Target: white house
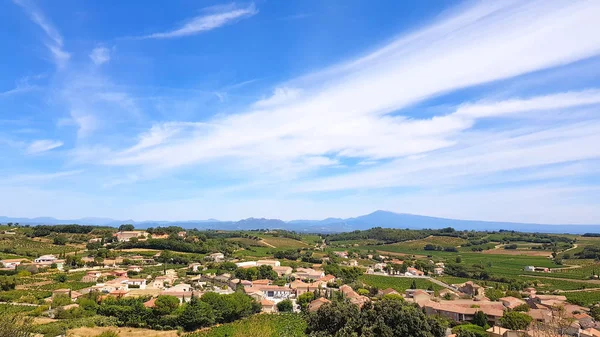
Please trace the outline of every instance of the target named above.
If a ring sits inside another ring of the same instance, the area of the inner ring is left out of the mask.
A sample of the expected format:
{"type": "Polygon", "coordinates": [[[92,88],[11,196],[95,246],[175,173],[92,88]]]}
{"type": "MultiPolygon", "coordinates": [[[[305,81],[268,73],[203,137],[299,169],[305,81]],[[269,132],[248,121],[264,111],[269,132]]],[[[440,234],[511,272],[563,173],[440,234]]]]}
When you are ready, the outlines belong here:
{"type": "Polygon", "coordinates": [[[198,263],[191,263],[193,264],[189,264],[188,268],[192,270],[193,272],[197,272],[202,269],[202,264],[198,263]]]}
{"type": "Polygon", "coordinates": [[[524,271],[534,272],[535,271],[535,267],[533,266],[526,266],[525,268],[524,266],[524,271]]]}
{"type": "Polygon", "coordinates": [[[128,287],[143,289],[146,289],[146,279],[128,279],[127,282],[128,287]]]}
{"type": "Polygon", "coordinates": [[[2,264],[3,268],[9,268],[14,269],[21,264],[24,259],[4,259],[6,260],[1,260],[0,263],[2,264]]]}
{"type": "Polygon", "coordinates": [[[59,260],[53,255],[43,255],[34,260],[35,263],[53,263],[57,260],[59,260]]]}
{"type": "Polygon", "coordinates": [[[255,261],[247,261],[243,262],[239,262],[235,263],[238,268],[245,268],[257,266],[257,262],[255,261]]]}
{"type": "Polygon", "coordinates": [[[208,256],[215,262],[219,262],[223,261],[225,257],[223,253],[213,253],[208,256]]]}

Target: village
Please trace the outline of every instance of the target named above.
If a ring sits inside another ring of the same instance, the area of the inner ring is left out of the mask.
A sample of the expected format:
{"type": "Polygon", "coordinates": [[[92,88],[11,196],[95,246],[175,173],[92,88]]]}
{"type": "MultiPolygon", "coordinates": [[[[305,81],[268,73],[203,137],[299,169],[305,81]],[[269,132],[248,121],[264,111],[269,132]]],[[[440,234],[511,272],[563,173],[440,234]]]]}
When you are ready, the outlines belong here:
{"type": "MultiPolygon", "coordinates": [[[[66,311],[78,308],[78,298],[91,293],[98,293],[100,301],[109,298],[148,298],[143,304],[147,308],[154,308],[157,298],[167,295],[177,298],[181,305],[210,292],[225,295],[241,291],[260,303],[261,311],[266,314],[278,313],[281,302],[291,302],[291,312],[315,312],[334,298],[343,298],[360,308],[374,299],[394,296],[416,305],[427,315],[437,315],[459,323],[472,322],[479,313],[484,314],[490,325],[487,331],[491,337],[540,336],[541,329],[555,329],[559,324],[564,335],[587,337],[600,337],[600,325],[588,314],[589,308],[569,303],[565,296],[553,294],[538,294],[533,287],[491,301],[486,295],[486,288],[472,281],[459,284],[446,284],[434,278],[444,274],[445,263],[428,260],[428,272],[416,268],[405,260],[383,255],[367,255],[373,264],[361,267],[348,251],[334,251],[335,256],[341,259],[341,265],[358,270],[368,275],[376,275],[393,278],[427,279],[441,286],[442,290],[410,288],[401,293],[393,289],[354,289],[339,278],[325,272],[322,264],[314,264],[310,267],[294,267],[282,265],[282,261],[276,259],[242,260],[231,258],[219,252],[206,255],[203,260],[194,262],[185,267],[160,263],[161,251],[151,257],[139,255],[125,254],[98,263],[93,257],[82,257],[84,265],[79,268],[68,268],[68,274],[85,272],[80,281],[94,285],[80,289],[63,288],[54,290],[46,302],[51,303],[58,298],[69,298],[71,302],[49,310],[46,315],[54,317],[57,311],[66,311]],[[532,323],[526,329],[512,330],[499,326],[504,315],[515,310],[531,317],[532,323]],[[230,270],[216,273],[206,271],[210,268],[224,267],[230,270]],[[268,273],[269,278],[259,278],[260,274],[252,274],[258,270],[268,273]]],[[[33,266],[37,268],[65,270],[65,260],[48,253],[30,261],[23,259],[7,259],[0,261],[5,270],[33,266]]],[[[114,237],[120,242],[147,239],[141,231],[117,232],[114,237]]],[[[544,269],[525,266],[525,270],[548,272],[544,269]]],[[[185,237],[185,231],[178,236],[185,237]]]]}

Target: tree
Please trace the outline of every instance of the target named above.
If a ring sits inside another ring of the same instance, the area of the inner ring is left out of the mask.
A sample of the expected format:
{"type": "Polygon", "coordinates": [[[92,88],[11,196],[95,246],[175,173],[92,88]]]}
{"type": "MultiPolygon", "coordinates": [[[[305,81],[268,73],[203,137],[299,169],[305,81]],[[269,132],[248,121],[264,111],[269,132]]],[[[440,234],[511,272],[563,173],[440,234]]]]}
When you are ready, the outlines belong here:
{"type": "Polygon", "coordinates": [[[123,224],[119,226],[119,231],[132,231],[136,228],[131,224],[123,224]]]}
{"type": "Polygon", "coordinates": [[[462,262],[462,258],[459,256],[458,255],[455,259],[456,264],[457,263],[461,263],[462,262]]]}
{"type": "Polygon", "coordinates": [[[67,275],[63,273],[56,275],[54,279],[56,282],[63,283],[67,281],[67,275]]]}
{"type": "Polygon", "coordinates": [[[71,297],[68,295],[57,295],[52,297],[52,308],[55,308],[71,304],[72,302],[71,297]]]}
{"type": "Polygon", "coordinates": [[[291,300],[287,299],[277,303],[277,307],[279,312],[292,312],[293,310],[293,303],[291,300]]]}
{"type": "Polygon", "coordinates": [[[488,318],[486,314],[482,311],[477,311],[474,315],[472,322],[475,325],[482,327],[484,327],[488,326],[488,318]]]}
{"type": "Polygon", "coordinates": [[[503,316],[500,319],[500,325],[505,328],[513,330],[521,330],[527,328],[533,319],[528,315],[519,312],[513,311],[505,312],[503,316]]]}
{"type": "Polygon", "coordinates": [[[11,290],[15,289],[16,285],[16,278],[13,276],[0,276],[0,290],[5,291],[11,290]]]}
{"type": "Polygon", "coordinates": [[[360,311],[356,305],[348,303],[335,301],[321,306],[317,311],[309,313],[307,320],[308,326],[307,331],[311,337],[332,336],[336,337],[359,336],[379,336],[384,337],[401,336],[424,337],[440,337],[445,336],[446,324],[436,318],[425,315],[419,308],[400,299],[394,299],[390,298],[376,303],[366,303],[360,311]]]}
{"type": "Polygon", "coordinates": [[[417,284],[415,279],[413,279],[410,286],[410,289],[417,289],[417,284]]]}
{"type": "Polygon", "coordinates": [[[312,292],[306,292],[300,295],[299,295],[296,301],[298,305],[300,305],[301,310],[305,312],[308,307],[308,304],[315,299],[315,294],[312,292]]]}
{"type": "Polygon", "coordinates": [[[156,298],[155,303],[155,307],[152,309],[155,315],[161,316],[170,314],[178,308],[180,303],[178,298],[174,296],[166,295],[161,295],[156,298]]]}
{"type": "Polygon", "coordinates": [[[58,245],[64,245],[66,244],[68,240],[65,236],[61,235],[56,235],[58,236],[54,236],[53,240],[53,244],[58,245]]]}
{"type": "Polygon", "coordinates": [[[489,298],[492,301],[498,301],[499,299],[500,298],[504,296],[504,292],[498,289],[486,289],[485,292],[485,296],[489,298]]]}
{"type": "Polygon", "coordinates": [[[180,325],[187,331],[192,331],[197,329],[203,327],[209,326],[215,323],[215,318],[212,309],[210,305],[199,300],[197,297],[193,296],[189,303],[185,304],[184,308],[179,316],[178,320],[180,325]]]}

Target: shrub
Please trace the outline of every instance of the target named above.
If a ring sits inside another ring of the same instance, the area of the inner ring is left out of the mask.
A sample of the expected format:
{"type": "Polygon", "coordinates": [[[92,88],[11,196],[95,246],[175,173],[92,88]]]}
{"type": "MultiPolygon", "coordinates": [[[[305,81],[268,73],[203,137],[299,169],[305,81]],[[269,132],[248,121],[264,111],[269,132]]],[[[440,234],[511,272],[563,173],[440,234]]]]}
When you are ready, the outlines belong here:
{"type": "Polygon", "coordinates": [[[291,300],[287,299],[277,303],[277,307],[279,312],[292,312],[293,310],[293,304],[291,300]]]}

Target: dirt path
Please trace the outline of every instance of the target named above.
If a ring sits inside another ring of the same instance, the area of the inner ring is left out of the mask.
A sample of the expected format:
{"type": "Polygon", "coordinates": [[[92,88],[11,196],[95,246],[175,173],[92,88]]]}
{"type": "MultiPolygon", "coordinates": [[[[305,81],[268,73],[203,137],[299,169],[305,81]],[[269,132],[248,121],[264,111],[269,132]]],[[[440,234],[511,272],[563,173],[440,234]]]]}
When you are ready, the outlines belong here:
{"type": "Polygon", "coordinates": [[[264,241],[264,239],[260,239],[262,240],[259,240],[259,242],[266,246],[270,247],[271,248],[277,248],[277,247],[264,241]]]}

